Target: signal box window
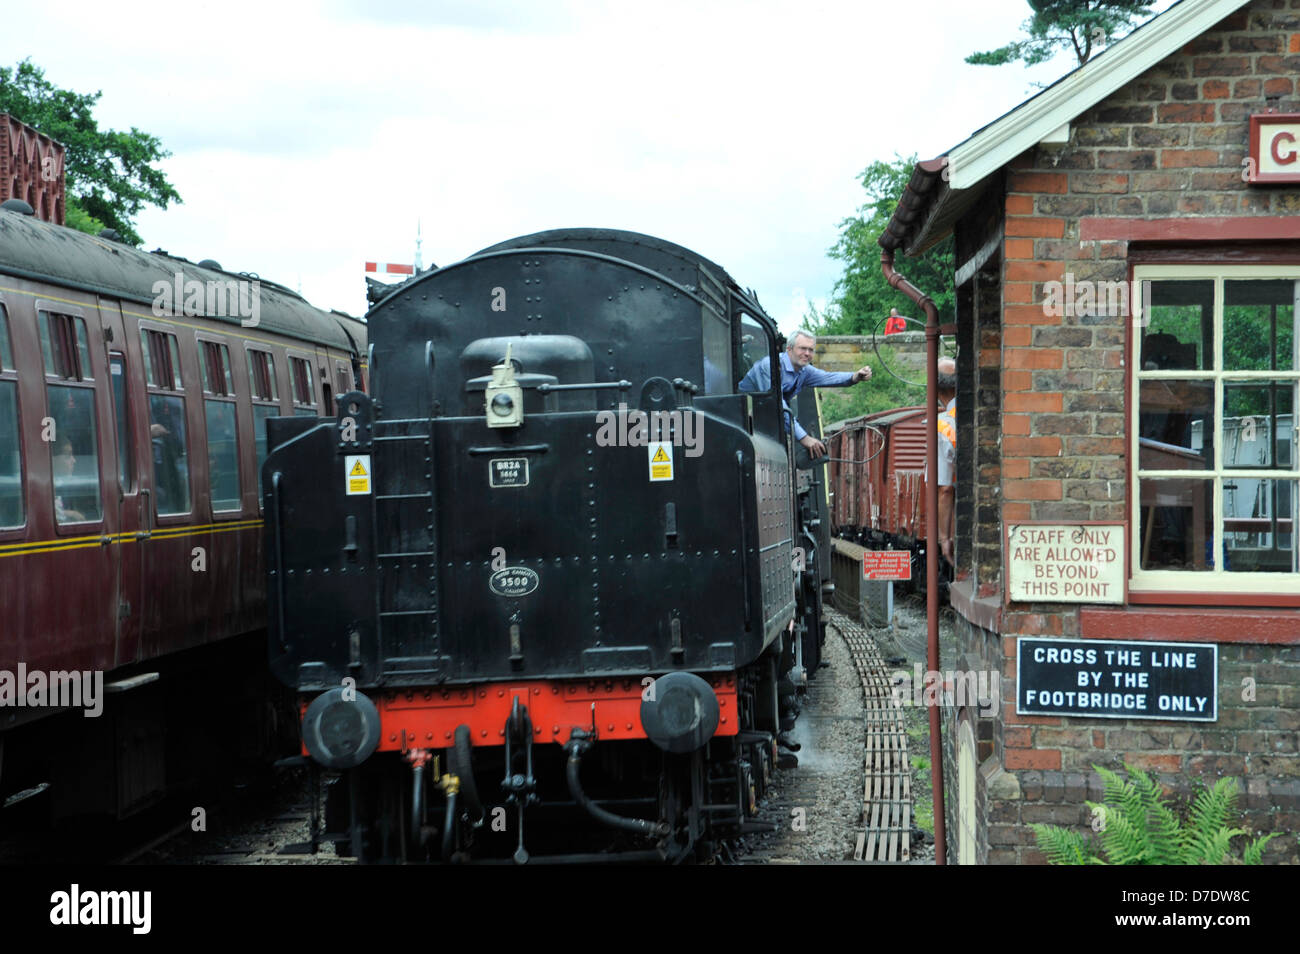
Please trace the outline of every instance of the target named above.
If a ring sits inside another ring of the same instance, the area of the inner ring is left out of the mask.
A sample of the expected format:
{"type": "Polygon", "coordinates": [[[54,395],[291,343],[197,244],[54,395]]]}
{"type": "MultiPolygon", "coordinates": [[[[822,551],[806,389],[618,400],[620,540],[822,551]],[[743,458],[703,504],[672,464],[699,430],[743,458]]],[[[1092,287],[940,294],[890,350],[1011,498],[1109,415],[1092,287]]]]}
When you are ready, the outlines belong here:
{"type": "Polygon", "coordinates": [[[1296,408],[1300,377],[1297,347],[1297,303],[1300,299],[1300,268],[1151,266],[1137,268],[1141,305],[1134,378],[1136,531],[1133,542],[1134,588],[1217,590],[1234,593],[1293,591],[1300,580],[1300,565],[1294,524],[1300,490],[1300,472],[1296,456],[1296,408]]]}
{"type": "Polygon", "coordinates": [[[290,357],[289,362],[292,379],[293,395],[295,407],[294,412],[296,416],[316,416],[313,386],[310,364],[305,360],[300,358],[290,357]]]}
{"type": "Polygon", "coordinates": [[[85,324],[83,318],[41,311],[38,323],[46,375],[48,411],[52,423],[47,432],[51,456],[55,518],[59,525],[97,522],[102,519],[102,500],[100,487],[95,398],[85,324]]]}
{"type": "Polygon", "coordinates": [[[237,409],[232,379],[228,345],[223,343],[200,340],[203,362],[204,386],[205,393],[204,404],[206,424],[211,501],[213,511],[238,511],[241,506],[239,476],[239,459],[236,420],[237,409]]]}
{"type": "Polygon", "coordinates": [[[190,511],[190,481],[185,402],[180,373],[179,348],[174,334],[142,328],[142,348],[149,394],[150,432],[155,481],[156,511],[159,516],[182,514],[190,511]]]}
{"type": "Polygon", "coordinates": [[[0,303],[0,527],[20,527],[25,521],[25,509],[22,481],[23,470],[19,436],[19,418],[17,400],[17,375],[13,360],[5,308],[0,303]]]}

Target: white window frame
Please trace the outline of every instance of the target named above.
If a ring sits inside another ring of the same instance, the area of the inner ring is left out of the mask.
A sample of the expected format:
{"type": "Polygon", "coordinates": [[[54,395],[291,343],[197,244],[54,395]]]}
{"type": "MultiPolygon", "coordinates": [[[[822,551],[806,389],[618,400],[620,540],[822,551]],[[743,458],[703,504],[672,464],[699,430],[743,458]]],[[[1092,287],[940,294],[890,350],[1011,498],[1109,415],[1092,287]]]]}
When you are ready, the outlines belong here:
{"type": "MultiPolygon", "coordinates": [[[[1236,478],[1300,481],[1300,432],[1293,434],[1290,470],[1230,469],[1223,466],[1224,441],[1221,414],[1224,403],[1224,381],[1266,381],[1293,380],[1300,389],[1300,353],[1293,354],[1291,371],[1223,371],[1224,282],[1247,279],[1300,280],[1300,265],[1134,265],[1132,294],[1134,322],[1128,350],[1130,373],[1128,410],[1131,520],[1130,547],[1130,593],[1197,592],[1267,596],[1281,594],[1294,596],[1300,589],[1300,573],[1227,571],[1224,567],[1224,481],[1236,478]],[[1213,468],[1194,471],[1141,471],[1139,465],[1139,396],[1142,381],[1191,377],[1213,381],[1214,388],[1215,439],[1213,468]],[[1205,570],[1143,570],[1140,478],[1209,479],[1213,490],[1214,566],[1205,570]],[[1146,281],[1212,280],[1214,284],[1213,330],[1215,347],[1210,369],[1145,371],[1140,363],[1146,281]]],[[[1293,499],[1292,522],[1293,542],[1300,528],[1293,499]]],[[[1300,335],[1296,335],[1292,349],[1300,352],[1300,335]]],[[[1293,415],[1300,412],[1293,392],[1293,415]]]]}

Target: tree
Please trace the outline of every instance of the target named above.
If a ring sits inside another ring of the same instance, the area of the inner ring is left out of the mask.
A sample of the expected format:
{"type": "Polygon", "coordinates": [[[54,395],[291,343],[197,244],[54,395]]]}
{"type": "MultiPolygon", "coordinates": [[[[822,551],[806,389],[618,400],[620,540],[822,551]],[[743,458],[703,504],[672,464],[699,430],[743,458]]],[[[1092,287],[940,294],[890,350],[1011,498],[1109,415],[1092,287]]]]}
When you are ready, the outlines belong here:
{"type": "Polygon", "coordinates": [[[100,129],[91,112],[102,93],[82,94],[58,88],[45,78],[44,71],[26,59],[12,69],[0,67],[0,109],[65,145],[66,219],[68,226],[94,234],[106,226],[117,230],[124,240],[136,245],[142,242],[131,221],[147,203],[165,208],[172,202],[181,202],[180,195],[154,163],[170,156],[157,138],[133,127],[127,132],[100,129]]]}
{"type": "MultiPolygon", "coordinates": [[[[879,239],[897,206],[916,163],[916,157],[896,156],[894,162],[873,161],[859,176],[867,195],[855,216],[840,221],[840,237],[828,254],[844,263],[844,272],[834,286],[830,302],[822,312],[811,306],[803,324],[818,334],[877,335],[878,355],[871,358],[874,374],[870,387],[827,390],[819,395],[823,403],[823,420],[831,421],[894,407],[924,403],[925,374],[900,362],[885,335],[885,322],[893,308],[914,320],[909,329],[922,331],[924,315],[905,295],[889,286],[881,271],[879,239]]],[[[955,321],[954,254],[951,236],[917,257],[899,257],[896,269],[935,301],[941,324],[955,321]]]]}
{"type": "MultiPolygon", "coordinates": [[[[824,312],[810,314],[809,319],[815,322],[817,331],[826,334],[862,334],[881,333],[891,308],[897,308],[904,316],[917,310],[902,293],[890,287],[881,272],[878,239],[887,225],[911,175],[916,159],[897,156],[894,162],[875,161],[858,176],[867,194],[867,199],[854,216],[840,221],[840,238],[828,252],[831,257],[844,262],[844,272],[834,287],[831,301],[824,312]]],[[[954,256],[951,236],[915,258],[900,258],[896,266],[913,284],[931,297],[937,306],[941,323],[954,321],[954,256]]]]}
{"type": "Polygon", "coordinates": [[[1095,48],[1111,41],[1122,32],[1126,32],[1136,18],[1148,16],[1151,11],[1151,0],[1027,0],[1034,14],[1021,25],[1028,39],[1017,40],[995,50],[973,53],[964,62],[976,65],[1002,65],[1017,61],[1033,66],[1051,59],[1059,49],[1073,49],[1080,67],[1087,62],[1095,48]]]}

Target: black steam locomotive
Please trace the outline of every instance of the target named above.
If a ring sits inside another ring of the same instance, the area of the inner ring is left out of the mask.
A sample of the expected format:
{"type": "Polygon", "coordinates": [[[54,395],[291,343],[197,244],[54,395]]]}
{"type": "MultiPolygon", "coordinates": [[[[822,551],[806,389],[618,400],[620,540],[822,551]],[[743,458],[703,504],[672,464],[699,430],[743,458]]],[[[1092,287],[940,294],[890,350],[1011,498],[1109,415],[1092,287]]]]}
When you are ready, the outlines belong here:
{"type": "MultiPolygon", "coordinates": [[[[796,467],[779,391],[748,393],[737,386],[757,361],[777,361],[782,336],[758,303],[715,264],[682,247],[646,235],[608,230],[554,230],[507,241],[393,288],[369,313],[371,393],[344,394],[335,419],[272,419],[264,480],[272,669],[302,696],[304,748],[315,764],[337,772],[326,801],[325,836],[361,860],[683,860],[748,827],[773,770],[784,761],[800,692],[817,667],[824,633],[820,607],[829,572],[825,486],[821,469],[796,467]]],[[[817,425],[811,400],[800,419],[817,425]]]]}

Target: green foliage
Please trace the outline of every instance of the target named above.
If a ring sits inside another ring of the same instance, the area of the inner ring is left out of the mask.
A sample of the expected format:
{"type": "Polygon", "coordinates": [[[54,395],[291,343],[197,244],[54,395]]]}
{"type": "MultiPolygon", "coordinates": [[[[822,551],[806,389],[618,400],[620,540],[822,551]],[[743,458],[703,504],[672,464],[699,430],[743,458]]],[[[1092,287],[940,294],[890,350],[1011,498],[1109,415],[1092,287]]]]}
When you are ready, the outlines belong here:
{"type": "MultiPolygon", "coordinates": [[[[896,157],[894,162],[875,161],[858,176],[868,196],[855,215],[840,222],[840,238],[829,251],[830,256],[844,262],[844,271],[834,288],[831,302],[824,313],[811,312],[814,330],[822,334],[859,334],[882,333],[891,308],[898,308],[901,314],[915,316],[917,309],[906,297],[888,285],[881,272],[878,239],[886,227],[911,175],[917,157],[896,157]]],[[[898,260],[895,267],[915,285],[934,299],[942,323],[955,321],[954,258],[951,236],[920,256],[898,260]]]]}
{"type": "Polygon", "coordinates": [[[1037,65],[1051,59],[1059,49],[1073,49],[1080,67],[1088,61],[1096,47],[1111,42],[1120,32],[1126,32],[1136,18],[1148,16],[1152,10],[1150,0],[1027,0],[1034,14],[1021,25],[1028,38],[1014,41],[994,50],[974,53],[966,58],[966,62],[975,65],[1000,65],[1020,61],[1029,66],[1037,65]]]}
{"type": "Polygon", "coordinates": [[[172,202],[181,202],[180,196],[155,163],[169,156],[157,138],[133,127],[127,132],[100,129],[91,112],[102,93],[81,94],[56,87],[45,78],[44,71],[26,59],[12,69],[0,67],[0,109],[66,146],[66,221],[69,226],[94,233],[106,226],[116,229],[124,239],[136,245],[142,241],[132,226],[132,220],[147,203],[165,208],[172,202]]]}
{"type": "MultiPolygon", "coordinates": [[[[1273,308],[1257,305],[1228,305],[1223,308],[1222,366],[1225,371],[1289,369],[1294,345],[1295,323],[1293,305],[1281,305],[1273,308]]],[[[1182,343],[1195,346],[1195,369],[1212,367],[1213,359],[1207,360],[1204,352],[1207,344],[1212,348],[1212,314],[1195,305],[1157,305],[1149,310],[1150,323],[1143,335],[1169,334],[1182,343]]],[[[1224,415],[1229,418],[1268,416],[1275,407],[1278,414],[1291,413],[1290,388],[1273,382],[1255,381],[1250,383],[1236,382],[1225,389],[1224,415]],[[1270,389],[1275,392],[1270,402],[1270,389]]]]}
{"type": "Polygon", "coordinates": [[[93,235],[97,234],[106,227],[103,222],[86,212],[75,196],[67,195],[65,199],[65,226],[93,235]]]}
{"type": "Polygon", "coordinates": [[[1097,863],[1093,857],[1092,848],[1082,834],[1061,827],[1036,824],[1034,828],[1039,848],[1045,853],[1050,863],[1058,865],[1097,863]]]}
{"type": "Polygon", "coordinates": [[[903,708],[911,710],[905,714],[905,730],[907,737],[910,762],[914,775],[912,782],[912,819],[915,826],[933,836],[934,831],[933,802],[931,782],[931,763],[928,755],[920,754],[928,752],[929,738],[928,716],[923,708],[916,707],[910,697],[905,697],[902,701],[903,708]]]}
{"type": "MultiPolygon", "coordinates": [[[[1243,829],[1225,827],[1238,795],[1236,779],[1224,778],[1197,794],[1187,812],[1186,821],[1180,820],[1163,797],[1158,783],[1139,768],[1126,766],[1129,778],[1126,782],[1115,772],[1097,765],[1092,766],[1104,779],[1104,803],[1087,802],[1100,829],[1100,848],[1081,833],[1055,826],[1031,824],[1038,844],[1052,864],[1167,865],[1223,864],[1230,855],[1232,839],[1247,832],[1243,829]]],[[[1245,845],[1241,861],[1246,864],[1259,864],[1265,846],[1277,833],[1259,837],[1245,845]]]]}

